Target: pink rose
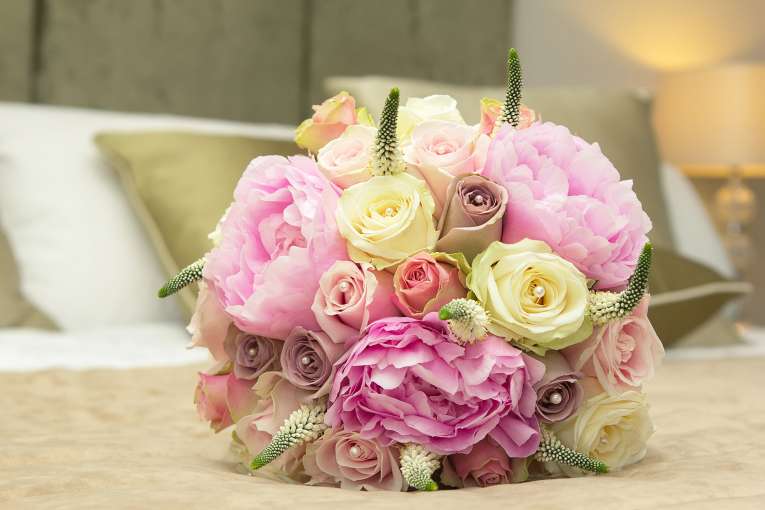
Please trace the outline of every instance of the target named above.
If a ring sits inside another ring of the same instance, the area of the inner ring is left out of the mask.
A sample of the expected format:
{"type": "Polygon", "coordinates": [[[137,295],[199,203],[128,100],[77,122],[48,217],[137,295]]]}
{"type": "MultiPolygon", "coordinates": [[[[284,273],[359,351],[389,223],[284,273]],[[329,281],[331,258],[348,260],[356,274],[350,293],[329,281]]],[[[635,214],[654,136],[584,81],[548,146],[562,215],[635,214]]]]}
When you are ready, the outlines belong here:
{"type": "MultiPolygon", "coordinates": [[[[257,399],[256,403],[250,414],[239,419],[236,424],[236,435],[243,442],[252,458],[263,450],[271,441],[273,436],[284,423],[291,413],[299,408],[301,404],[310,400],[310,392],[295,387],[285,379],[277,372],[267,372],[260,376],[253,389],[257,399]]],[[[301,445],[290,449],[270,464],[275,469],[285,472],[290,476],[298,475],[302,470],[302,464],[301,459],[305,452],[305,447],[301,445]]]]}
{"type": "Polygon", "coordinates": [[[357,340],[361,332],[369,323],[384,317],[398,315],[398,311],[392,302],[393,288],[393,276],[387,272],[373,270],[372,264],[362,263],[358,264],[350,261],[338,261],[323,274],[312,306],[312,310],[320,327],[335,343],[351,343],[357,340]]]}
{"type": "Polygon", "coordinates": [[[255,404],[255,394],[251,391],[252,383],[245,380],[238,379],[231,374],[213,374],[199,373],[199,381],[196,388],[194,400],[199,415],[204,421],[209,421],[214,431],[218,432],[228,427],[236,420],[249,413],[255,404]]]}
{"type": "Polygon", "coordinates": [[[295,141],[297,145],[314,153],[330,141],[340,136],[348,126],[357,123],[357,115],[355,99],[347,93],[343,91],[326,100],[320,105],[313,105],[314,114],[299,125],[295,133],[295,141]]]}
{"type": "Polygon", "coordinates": [[[334,364],[346,350],[343,345],[333,343],[325,333],[306,330],[300,327],[296,327],[285,340],[280,359],[283,375],[290,383],[303,390],[312,392],[311,398],[315,399],[328,394],[334,374],[334,364]]]}
{"type": "Polygon", "coordinates": [[[194,311],[187,329],[192,336],[190,347],[206,347],[217,361],[224,361],[228,358],[223,345],[232,321],[222,308],[214,293],[210,291],[206,283],[202,279],[199,283],[199,292],[194,311]]]}
{"type": "Polygon", "coordinates": [[[527,473],[523,465],[524,459],[510,459],[502,448],[490,438],[486,438],[475,445],[468,454],[453,454],[444,459],[441,481],[447,485],[458,488],[469,487],[484,487],[521,481],[525,480],[527,473]]]}
{"type": "Polygon", "coordinates": [[[376,135],[376,129],[372,127],[359,125],[348,126],[342,136],[329,142],[318,151],[317,158],[318,167],[334,184],[343,189],[355,184],[368,180],[371,176],[369,169],[370,158],[376,135]]]}
{"type": "Polygon", "coordinates": [[[414,255],[399,265],[393,278],[393,284],[395,291],[393,298],[394,303],[404,315],[418,319],[433,311],[437,311],[444,305],[456,298],[464,298],[467,292],[464,286],[465,280],[465,273],[469,271],[467,263],[461,255],[451,255],[440,253],[431,254],[424,251],[414,255]]]}
{"type": "MultiPolygon", "coordinates": [[[[503,106],[502,101],[491,98],[482,98],[480,102],[480,132],[490,136],[493,133],[496,126],[497,119],[501,113],[503,106]]],[[[516,129],[524,129],[529,127],[538,120],[536,113],[525,105],[521,104],[519,108],[519,123],[516,129]]]]}
{"type": "Polygon", "coordinates": [[[526,238],[544,241],[559,255],[576,265],[587,277],[598,281],[597,287],[603,289],[624,287],[635,266],[639,255],[646,242],[651,223],[632,189],[632,181],[620,181],[619,173],[602,153],[597,144],[589,144],[571,134],[567,128],[547,122],[521,130],[503,127],[491,142],[483,175],[507,187],[509,195],[508,206],[504,219],[503,242],[511,244],[526,238]]]}
{"type": "Polygon", "coordinates": [[[235,189],[234,200],[222,225],[220,244],[207,255],[204,277],[215,290],[220,303],[239,329],[247,333],[282,340],[298,325],[316,331],[319,327],[310,308],[322,274],[337,260],[347,259],[346,244],[337,231],[333,213],[337,207],[338,191],[320,172],[313,161],[307,157],[297,156],[288,159],[278,156],[258,157],[251,162],[235,189]]]}
{"type": "Polygon", "coordinates": [[[446,121],[435,120],[423,122],[412,130],[411,143],[404,148],[404,157],[411,174],[424,180],[428,185],[436,202],[436,215],[439,216],[445,204],[448,185],[457,176],[479,172],[483,167],[490,140],[488,136],[481,134],[476,127],[446,121]]]}
{"type": "Polygon", "coordinates": [[[466,451],[489,435],[512,457],[526,457],[535,452],[539,443],[539,426],[534,414],[536,397],[533,386],[542,376],[545,365],[527,356],[504,340],[491,336],[477,343],[462,346],[451,341],[447,325],[434,313],[421,320],[406,318],[382,319],[370,325],[365,336],[356,343],[340,361],[330,396],[330,404],[325,420],[328,425],[359,433],[362,438],[379,441],[384,446],[400,443],[415,442],[437,454],[450,454],[466,451]]]}
{"type": "Polygon", "coordinates": [[[394,447],[384,447],[375,441],[362,438],[359,433],[336,429],[330,429],[318,440],[308,445],[303,462],[307,476],[311,476],[310,485],[327,484],[339,484],[341,488],[355,490],[380,490],[403,491],[407,488],[398,465],[398,450],[394,447]]]}
{"type": "Polygon", "coordinates": [[[653,377],[656,367],[660,364],[664,354],[664,348],[648,318],[647,313],[650,297],[645,295],[632,314],[624,319],[612,322],[597,328],[588,339],[563,350],[563,354],[569,361],[574,369],[596,378],[605,391],[612,395],[634,390],[653,377]]]}

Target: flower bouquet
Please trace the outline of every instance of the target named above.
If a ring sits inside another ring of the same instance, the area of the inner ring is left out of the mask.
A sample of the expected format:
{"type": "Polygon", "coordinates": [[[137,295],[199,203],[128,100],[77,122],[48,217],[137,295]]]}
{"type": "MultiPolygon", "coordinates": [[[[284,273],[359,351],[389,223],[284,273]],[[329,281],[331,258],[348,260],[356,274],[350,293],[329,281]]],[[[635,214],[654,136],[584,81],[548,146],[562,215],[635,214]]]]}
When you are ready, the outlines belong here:
{"type": "Polygon", "coordinates": [[[641,388],[663,356],[662,346],[647,318],[647,281],[652,253],[646,234],[652,226],[629,182],[624,180],[598,147],[539,117],[521,102],[521,69],[516,51],[509,51],[505,100],[482,100],[480,125],[466,125],[450,96],[413,97],[400,107],[398,89],[391,90],[378,123],[345,91],[315,107],[315,114],[296,129],[296,141],[309,155],[257,157],[249,164],[234,191],[234,200],[211,236],[213,249],[168,282],[160,291],[162,298],[197,280],[201,291],[191,325],[192,345],[209,349],[217,364],[200,375],[194,398],[200,415],[217,432],[232,426],[233,447],[250,471],[285,481],[366,490],[428,490],[518,482],[533,478],[613,471],[643,459],[652,427],[641,388]]]}

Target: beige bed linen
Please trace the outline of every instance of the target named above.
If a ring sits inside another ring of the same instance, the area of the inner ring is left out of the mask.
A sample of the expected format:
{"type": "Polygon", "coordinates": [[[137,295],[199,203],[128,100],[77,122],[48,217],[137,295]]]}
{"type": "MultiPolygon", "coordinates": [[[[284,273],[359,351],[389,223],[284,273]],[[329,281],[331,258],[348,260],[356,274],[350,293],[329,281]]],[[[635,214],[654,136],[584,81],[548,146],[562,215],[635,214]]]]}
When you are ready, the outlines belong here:
{"type": "Polygon", "coordinates": [[[483,510],[488,508],[517,509],[741,509],[765,509],[765,358],[744,360],[667,362],[648,390],[657,430],[645,461],[621,472],[604,476],[540,481],[491,488],[416,494],[351,492],[338,489],[279,484],[239,474],[225,461],[228,433],[215,437],[196,417],[191,401],[196,367],[73,372],[51,371],[27,374],[0,374],[0,509],[245,509],[250,510],[276,508],[349,510],[391,508],[483,510]]]}

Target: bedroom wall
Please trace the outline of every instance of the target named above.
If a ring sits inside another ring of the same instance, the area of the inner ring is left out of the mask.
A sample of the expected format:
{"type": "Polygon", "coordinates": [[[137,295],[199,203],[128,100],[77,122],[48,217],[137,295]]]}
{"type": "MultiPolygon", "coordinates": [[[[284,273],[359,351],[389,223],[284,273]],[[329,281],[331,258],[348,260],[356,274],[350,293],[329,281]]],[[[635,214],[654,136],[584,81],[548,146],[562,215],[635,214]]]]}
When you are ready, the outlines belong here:
{"type": "Polygon", "coordinates": [[[481,0],[479,10],[475,3],[452,0],[205,0],[1,0],[0,5],[0,100],[19,100],[129,111],[163,112],[261,122],[297,123],[309,113],[311,104],[322,100],[321,84],[327,75],[383,74],[445,80],[458,83],[484,85],[502,83],[503,69],[494,58],[476,59],[474,55],[504,54],[511,38],[511,0],[481,0]]]}

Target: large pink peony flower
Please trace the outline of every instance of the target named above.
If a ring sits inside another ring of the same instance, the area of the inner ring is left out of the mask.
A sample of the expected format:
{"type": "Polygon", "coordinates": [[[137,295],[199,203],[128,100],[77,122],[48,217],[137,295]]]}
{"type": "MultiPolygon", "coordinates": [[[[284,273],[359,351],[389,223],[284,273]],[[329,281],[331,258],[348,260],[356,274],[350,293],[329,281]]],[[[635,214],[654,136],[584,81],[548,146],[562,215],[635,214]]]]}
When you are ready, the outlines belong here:
{"type": "Polygon", "coordinates": [[[590,144],[571,134],[567,128],[547,122],[534,124],[524,130],[501,129],[490,145],[483,175],[505,186],[509,193],[508,208],[504,218],[503,242],[512,243],[527,238],[545,241],[557,253],[573,263],[589,278],[598,280],[598,288],[614,288],[623,286],[633,271],[641,249],[648,240],[646,235],[652,225],[633,190],[631,181],[620,181],[620,175],[596,144],[590,144]]]}
{"type": "Polygon", "coordinates": [[[493,336],[472,345],[461,346],[451,341],[446,325],[433,313],[420,320],[405,318],[383,319],[372,324],[363,338],[338,362],[339,366],[330,396],[331,405],[326,416],[329,425],[360,433],[363,438],[379,440],[385,446],[398,442],[416,442],[439,454],[466,452],[489,435],[512,457],[524,457],[532,454],[539,444],[539,428],[534,414],[536,395],[532,387],[544,374],[544,365],[522,353],[503,340],[493,336]]]}
{"type": "Polygon", "coordinates": [[[252,334],[283,340],[296,325],[311,330],[320,329],[310,308],[322,274],[338,259],[347,259],[345,242],[338,234],[334,220],[338,191],[321,173],[310,158],[299,156],[290,157],[268,156],[257,158],[250,163],[235,190],[233,203],[222,225],[221,243],[207,255],[204,276],[208,283],[215,288],[220,303],[241,330],[252,334]]]}

